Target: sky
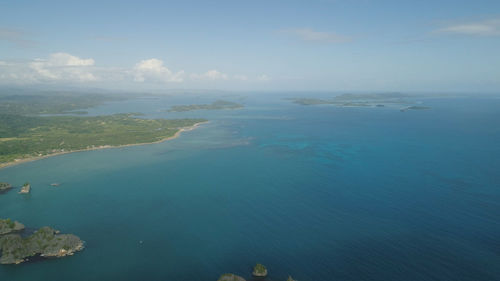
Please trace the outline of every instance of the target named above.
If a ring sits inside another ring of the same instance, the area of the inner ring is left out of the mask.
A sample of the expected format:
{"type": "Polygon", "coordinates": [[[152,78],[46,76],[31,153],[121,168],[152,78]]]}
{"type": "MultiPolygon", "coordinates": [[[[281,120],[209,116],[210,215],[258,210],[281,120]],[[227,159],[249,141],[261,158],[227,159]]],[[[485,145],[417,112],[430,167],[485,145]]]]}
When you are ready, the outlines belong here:
{"type": "Polygon", "coordinates": [[[352,0],[266,1],[190,1],[128,1],[82,0],[50,1],[0,0],[0,85],[16,86],[89,87],[111,89],[211,89],[249,91],[404,91],[441,92],[500,92],[500,1],[421,0],[417,1],[352,0]]]}

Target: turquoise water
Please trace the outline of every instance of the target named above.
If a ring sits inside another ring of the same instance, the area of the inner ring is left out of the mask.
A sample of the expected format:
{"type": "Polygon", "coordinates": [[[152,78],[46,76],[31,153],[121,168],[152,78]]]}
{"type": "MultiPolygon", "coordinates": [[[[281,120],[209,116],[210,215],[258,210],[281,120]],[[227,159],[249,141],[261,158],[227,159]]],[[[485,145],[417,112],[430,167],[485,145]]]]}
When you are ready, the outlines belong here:
{"type": "Polygon", "coordinates": [[[424,101],[432,110],[401,112],[395,108],[341,108],[329,106],[299,106],[279,98],[242,98],[247,107],[243,110],[175,113],[160,112],[170,103],[183,103],[178,99],[168,97],[111,103],[91,110],[90,114],[142,111],[149,117],[207,117],[211,122],[174,140],[158,144],[67,154],[0,170],[0,179],[18,186],[28,180],[33,184],[32,194],[23,197],[15,191],[0,195],[0,217],[11,217],[31,227],[52,226],[64,233],[74,233],[86,241],[86,249],[72,257],[35,262],[16,266],[0,266],[0,280],[167,280],[171,281],[216,280],[221,273],[232,272],[250,279],[251,267],[257,262],[265,264],[270,272],[269,280],[286,280],[288,274],[301,281],[342,280],[454,280],[500,280],[500,98],[429,99],[424,101]],[[49,185],[54,182],[61,182],[57,188],[49,185]]]}

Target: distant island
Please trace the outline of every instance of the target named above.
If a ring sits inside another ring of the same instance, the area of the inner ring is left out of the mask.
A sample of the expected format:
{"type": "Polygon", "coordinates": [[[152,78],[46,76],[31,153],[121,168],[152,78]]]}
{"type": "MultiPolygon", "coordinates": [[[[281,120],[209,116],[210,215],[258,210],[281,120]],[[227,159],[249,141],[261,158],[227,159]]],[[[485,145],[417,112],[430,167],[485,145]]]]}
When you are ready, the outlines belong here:
{"type": "Polygon", "coordinates": [[[425,110],[430,109],[430,107],[424,106],[410,106],[406,107],[399,110],[403,112],[405,111],[410,110],[425,110]]]}
{"type": "Polygon", "coordinates": [[[340,107],[385,107],[385,105],[407,105],[415,102],[407,100],[415,96],[413,96],[400,93],[380,93],[378,94],[343,94],[329,99],[307,98],[296,98],[288,99],[295,103],[306,106],[315,105],[332,105],[340,107]]]}
{"type": "Polygon", "coordinates": [[[218,100],[210,104],[201,104],[183,105],[179,105],[173,106],[166,112],[182,112],[198,110],[217,110],[238,109],[245,107],[241,104],[233,102],[221,100],[218,100]]]}
{"type": "Polygon", "coordinates": [[[1,255],[0,260],[0,264],[17,264],[28,261],[32,257],[39,256],[44,258],[57,257],[62,257],[72,255],[76,252],[80,251],[84,248],[82,240],[77,236],[70,234],[58,234],[60,232],[49,227],[43,227],[26,237],[22,237],[19,233],[25,229],[24,225],[18,222],[7,219],[0,219],[0,249],[1,255]]]}

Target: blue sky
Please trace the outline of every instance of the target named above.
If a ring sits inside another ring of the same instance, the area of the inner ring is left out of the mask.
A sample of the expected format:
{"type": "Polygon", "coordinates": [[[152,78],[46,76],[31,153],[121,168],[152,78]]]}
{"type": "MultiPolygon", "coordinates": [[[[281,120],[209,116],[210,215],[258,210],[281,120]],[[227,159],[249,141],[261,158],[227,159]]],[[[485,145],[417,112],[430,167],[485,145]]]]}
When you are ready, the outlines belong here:
{"type": "Polygon", "coordinates": [[[500,92],[500,1],[370,1],[366,0],[278,1],[67,1],[39,1],[3,0],[0,4],[0,85],[43,85],[138,89],[182,89],[269,90],[376,91],[500,92]]]}

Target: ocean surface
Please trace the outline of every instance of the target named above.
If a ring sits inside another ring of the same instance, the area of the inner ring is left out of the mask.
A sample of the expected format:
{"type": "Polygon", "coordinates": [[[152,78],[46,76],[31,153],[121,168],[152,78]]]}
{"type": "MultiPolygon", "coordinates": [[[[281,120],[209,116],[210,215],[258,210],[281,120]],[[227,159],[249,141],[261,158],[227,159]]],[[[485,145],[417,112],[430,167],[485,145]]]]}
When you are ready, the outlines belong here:
{"type": "Polygon", "coordinates": [[[15,190],[0,196],[0,217],[15,219],[32,228],[51,226],[65,233],[74,233],[86,242],[85,250],[67,258],[38,261],[19,265],[0,266],[0,281],[46,280],[120,280],[215,281],[222,273],[231,272],[251,280],[252,266],[258,262],[267,266],[271,281],[287,280],[288,274],[300,281],[421,281],[500,280],[500,99],[496,97],[468,97],[419,99],[432,109],[401,112],[398,107],[369,108],[297,105],[279,96],[241,96],[232,100],[246,104],[242,110],[202,111],[171,113],[162,111],[171,105],[210,102],[213,98],[199,95],[188,98],[167,97],[150,97],[106,104],[89,110],[91,115],[125,112],[144,112],[147,118],[205,117],[211,122],[174,140],[156,144],[67,154],[1,169],[0,179],[18,187],[28,180],[32,185],[32,193],[24,197],[15,190]],[[50,186],[54,181],[62,184],[56,187],[50,186]]]}

